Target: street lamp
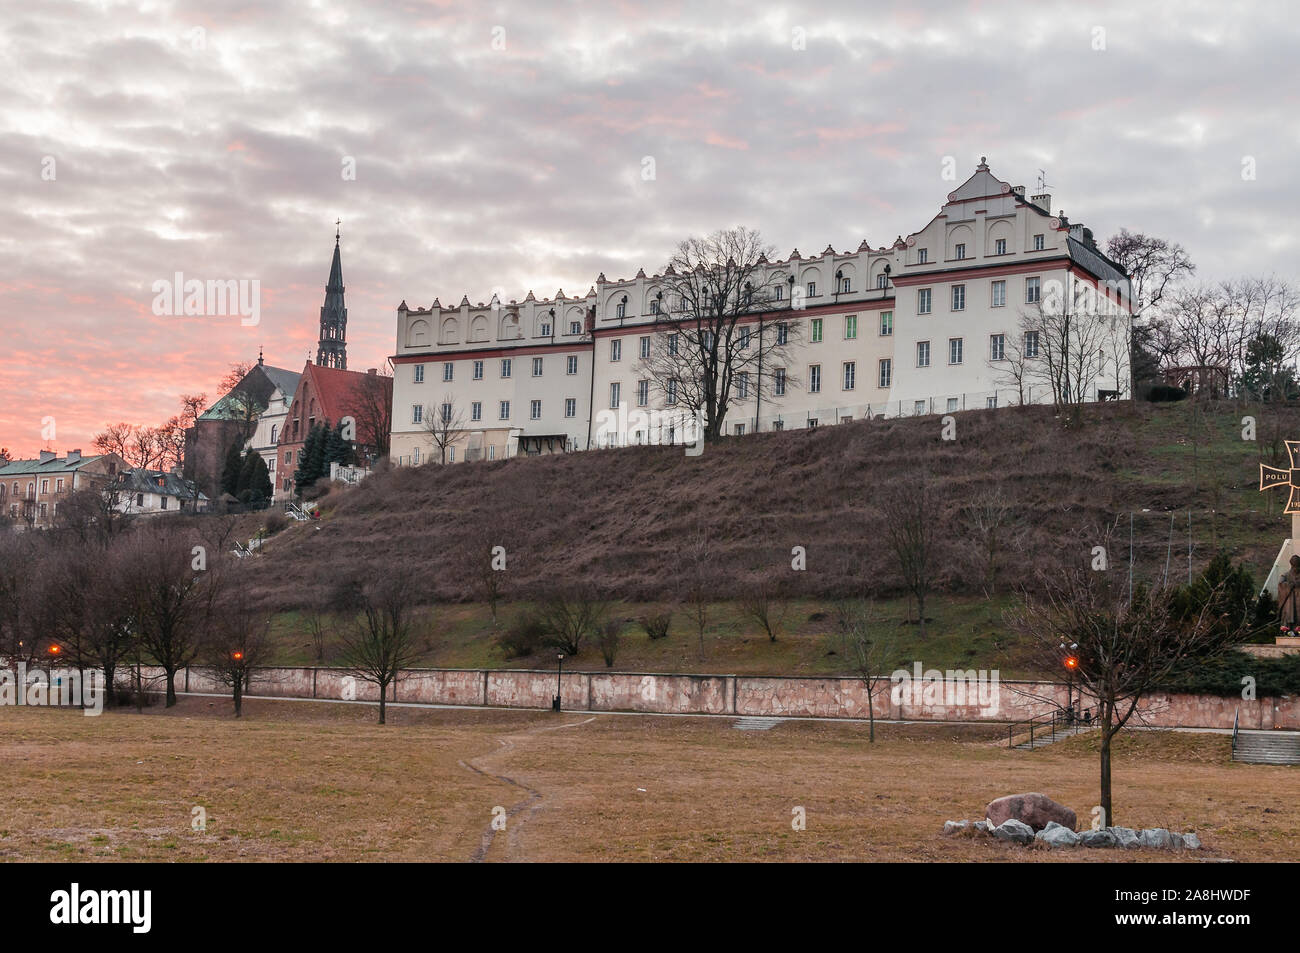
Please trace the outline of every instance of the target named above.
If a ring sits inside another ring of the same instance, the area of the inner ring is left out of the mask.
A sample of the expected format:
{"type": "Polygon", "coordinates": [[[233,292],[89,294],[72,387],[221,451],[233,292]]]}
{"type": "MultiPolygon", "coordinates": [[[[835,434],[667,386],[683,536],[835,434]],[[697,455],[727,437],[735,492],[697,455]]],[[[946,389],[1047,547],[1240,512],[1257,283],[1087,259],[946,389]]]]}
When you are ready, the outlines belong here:
{"type": "Polygon", "coordinates": [[[562,666],[564,655],[561,653],[557,655],[557,688],[556,693],[553,699],[552,710],[557,713],[561,711],[561,686],[562,666]]]}
{"type": "Polygon", "coordinates": [[[1071,643],[1068,647],[1062,642],[1058,648],[1064,653],[1063,664],[1067,672],[1067,707],[1071,721],[1074,717],[1074,706],[1072,688],[1073,675],[1079,664],[1079,660],[1075,652],[1078,647],[1077,643],[1071,643]]]}
{"type": "Polygon", "coordinates": [[[48,681],[52,698],[57,690],[55,687],[54,672],[54,664],[59,657],[61,652],[61,647],[56,644],[52,644],[47,647],[47,651],[50,661],[48,681]]]}

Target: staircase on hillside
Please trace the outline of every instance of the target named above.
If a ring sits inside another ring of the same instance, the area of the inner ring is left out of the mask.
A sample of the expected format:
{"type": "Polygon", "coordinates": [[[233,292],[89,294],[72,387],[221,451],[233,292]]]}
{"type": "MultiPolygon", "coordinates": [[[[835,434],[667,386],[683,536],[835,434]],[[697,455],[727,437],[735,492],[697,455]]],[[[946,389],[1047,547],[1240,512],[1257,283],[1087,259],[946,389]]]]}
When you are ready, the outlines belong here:
{"type": "Polygon", "coordinates": [[[783,721],[783,719],[774,717],[756,717],[749,716],[739,718],[734,726],[737,730],[752,731],[763,731],[770,730],[783,721]]]}
{"type": "Polygon", "coordinates": [[[1238,731],[1234,733],[1232,760],[1240,762],[1256,764],[1300,765],[1300,733],[1275,731],[1238,731]]]}
{"type": "Polygon", "coordinates": [[[1012,745],[1015,750],[1032,750],[1046,746],[1058,741],[1089,731],[1096,730],[1096,726],[1076,725],[1072,727],[1058,727],[1054,734],[1050,733],[1037,733],[1031,737],[1026,737],[1021,741],[1012,745]]]}
{"type": "Polygon", "coordinates": [[[1008,747],[1017,750],[1033,750],[1081,733],[1093,730],[1097,727],[1094,723],[1081,721],[1076,713],[1067,709],[1058,709],[1008,726],[1008,747]]]}

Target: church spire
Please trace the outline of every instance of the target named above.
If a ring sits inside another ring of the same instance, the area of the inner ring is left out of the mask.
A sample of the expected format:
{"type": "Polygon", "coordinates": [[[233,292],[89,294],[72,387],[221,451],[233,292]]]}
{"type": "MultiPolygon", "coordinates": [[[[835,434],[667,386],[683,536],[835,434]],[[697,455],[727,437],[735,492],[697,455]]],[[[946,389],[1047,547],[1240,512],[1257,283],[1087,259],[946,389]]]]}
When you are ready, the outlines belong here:
{"type": "Polygon", "coordinates": [[[316,365],[346,370],[346,332],[347,310],[345,305],[338,226],[336,221],[336,242],[324,302],[320,314],[320,337],[316,361],[316,365]]]}

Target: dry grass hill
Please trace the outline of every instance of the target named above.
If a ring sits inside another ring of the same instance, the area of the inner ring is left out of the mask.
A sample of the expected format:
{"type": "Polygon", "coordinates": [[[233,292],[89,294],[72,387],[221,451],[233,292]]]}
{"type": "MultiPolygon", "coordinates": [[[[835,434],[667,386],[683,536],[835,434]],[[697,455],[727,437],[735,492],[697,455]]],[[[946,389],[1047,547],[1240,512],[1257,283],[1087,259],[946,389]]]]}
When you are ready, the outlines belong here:
{"type": "Polygon", "coordinates": [[[352,572],[382,573],[396,565],[414,566],[429,603],[480,601],[480,569],[494,544],[506,548],[505,600],[528,600],[579,577],[626,601],[665,601],[701,577],[724,601],[758,578],[774,579],[793,597],[825,600],[866,592],[885,597],[899,595],[900,583],[885,537],[887,514],[909,487],[928,479],[942,547],[934,581],[942,593],[969,598],[1031,582],[1035,569],[1087,560],[1109,526],[1123,525],[1109,547],[1112,564],[1128,569],[1129,513],[1133,513],[1135,575],[1187,574],[1189,509],[1193,564],[1200,568],[1220,548],[1245,561],[1261,582],[1289,526],[1278,501],[1256,491],[1258,463],[1285,460],[1281,439],[1300,435],[1300,407],[1119,403],[1086,407],[1081,421],[1069,428],[1045,406],[957,413],[955,440],[942,440],[940,416],[873,421],[728,439],[692,459],[678,447],[644,447],[461,465],[390,470],[325,498],[319,525],[296,524],[266,544],[262,596],[270,609],[293,610],[314,602],[336,580],[352,572]],[[999,550],[991,553],[979,514],[999,510],[999,550]],[[791,549],[806,547],[807,571],[791,571],[791,549]],[[1243,416],[1255,417],[1257,440],[1243,440],[1243,416]]]}

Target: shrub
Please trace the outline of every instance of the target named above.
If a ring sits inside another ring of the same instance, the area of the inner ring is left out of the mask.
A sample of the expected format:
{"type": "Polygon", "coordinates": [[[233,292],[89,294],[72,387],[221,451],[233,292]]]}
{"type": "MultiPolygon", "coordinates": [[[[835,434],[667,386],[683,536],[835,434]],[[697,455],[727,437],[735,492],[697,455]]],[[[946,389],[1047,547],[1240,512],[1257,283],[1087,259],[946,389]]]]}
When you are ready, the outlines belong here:
{"type": "Polygon", "coordinates": [[[599,647],[607,667],[612,668],[614,664],[621,639],[621,631],[624,623],[620,620],[610,620],[600,627],[597,639],[599,647]]]}
{"type": "Polygon", "coordinates": [[[1165,384],[1156,384],[1151,387],[1147,394],[1147,400],[1153,402],[1174,402],[1183,400],[1188,396],[1186,391],[1178,387],[1165,384]]]}
{"type": "Polygon", "coordinates": [[[287,527],[288,523],[287,517],[280,511],[274,510],[268,514],[264,525],[264,529],[267,536],[273,535],[281,531],[287,527]]]}
{"type": "Polygon", "coordinates": [[[309,502],[315,501],[323,498],[331,492],[331,484],[326,480],[318,480],[317,482],[303,489],[301,496],[303,500],[309,502]]]}
{"type": "Polygon", "coordinates": [[[638,623],[652,641],[668,637],[672,621],[672,615],[671,610],[659,613],[640,617],[638,623]]]}
{"type": "Polygon", "coordinates": [[[506,659],[524,658],[533,655],[541,646],[546,636],[546,628],[539,618],[529,613],[522,613],[511,622],[503,633],[497,638],[496,643],[506,659]]]}

